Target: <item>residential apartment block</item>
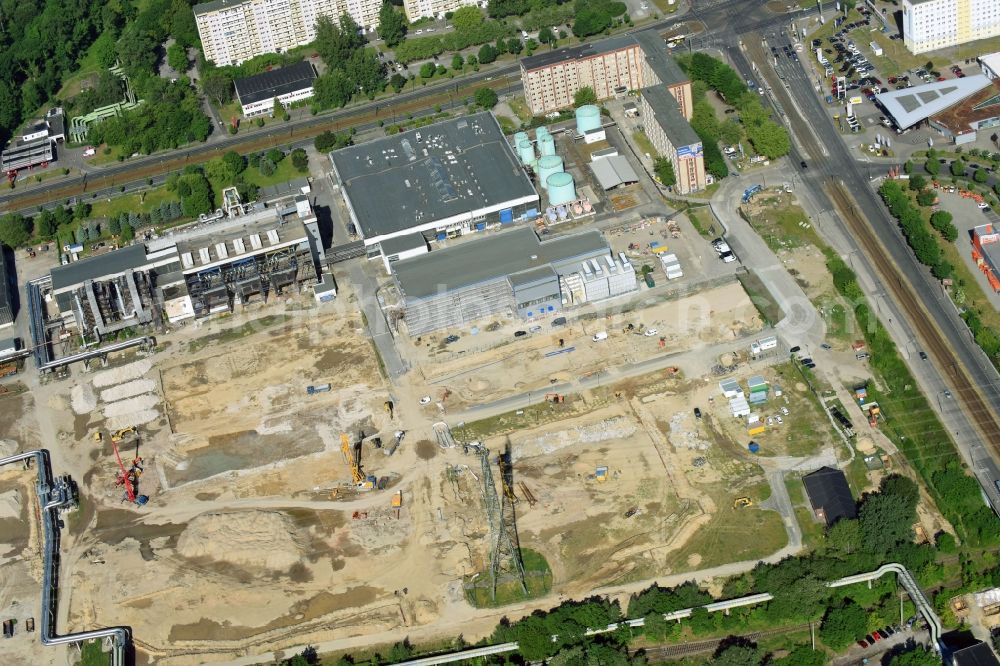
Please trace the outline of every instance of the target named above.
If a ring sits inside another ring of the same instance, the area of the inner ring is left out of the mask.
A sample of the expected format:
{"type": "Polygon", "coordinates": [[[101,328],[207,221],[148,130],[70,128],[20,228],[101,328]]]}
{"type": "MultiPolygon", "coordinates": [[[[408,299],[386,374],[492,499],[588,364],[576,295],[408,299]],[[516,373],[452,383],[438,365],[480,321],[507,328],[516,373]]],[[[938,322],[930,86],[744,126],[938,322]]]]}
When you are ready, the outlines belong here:
{"type": "Polygon", "coordinates": [[[584,87],[592,88],[599,99],[612,98],[618,92],[632,91],[654,85],[662,85],[674,95],[681,107],[685,117],[689,118],[692,112],[691,87],[689,79],[667,53],[664,41],[653,31],[645,31],[635,34],[604,40],[599,45],[589,44],[541,53],[521,60],[521,76],[528,104],[534,116],[573,106],[575,92],[584,87]]]}
{"type": "Polygon", "coordinates": [[[584,87],[592,87],[598,99],[607,99],[629,91],[638,92],[641,97],[639,109],[644,118],[643,126],[657,152],[672,161],[677,179],[676,189],[683,195],[703,189],[706,183],[702,144],[688,122],[693,114],[691,80],[668,54],[664,40],[654,31],[642,31],[635,34],[605,40],[598,45],[588,44],[535,55],[521,60],[522,81],[528,105],[534,116],[573,106],[575,92],[584,87]]]}
{"type": "Polygon", "coordinates": [[[404,0],[403,7],[409,21],[413,22],[423,17],[428,17],[440,19],[444,19],[447,12],[452,12],[464,6],[477,6],[485,9],[487,5],[487,0],[404,0]]]}
{"type": "Polygon", "coordinates": [[[702,142],[682,114],[676,99],[665,88],[658,86],[653,86],[641,90],[639,107],[645,133],[659,155],[670,159],[673,165],[676,178],[676,188],[679,193],[686,194],[704,189],[707,185],[702,142]]]}
{"type": "Polygon", "coordinates": [[[381,0],[213,0],[206,3],[195,5],[193,9],[205,58],[219,66],[236,65],[256,56],[267,53],[280,53],[315,40],[315,24],[320,16],[327,16],[334,20],[346,12],[364,29],[377,26],[381,0]]]}
{"type": "Polygon", "coordinates": [[[917,54],[1000,35],[1000,2],[996,0],[902,0],[903,42],[912,53],[917,54]]]}

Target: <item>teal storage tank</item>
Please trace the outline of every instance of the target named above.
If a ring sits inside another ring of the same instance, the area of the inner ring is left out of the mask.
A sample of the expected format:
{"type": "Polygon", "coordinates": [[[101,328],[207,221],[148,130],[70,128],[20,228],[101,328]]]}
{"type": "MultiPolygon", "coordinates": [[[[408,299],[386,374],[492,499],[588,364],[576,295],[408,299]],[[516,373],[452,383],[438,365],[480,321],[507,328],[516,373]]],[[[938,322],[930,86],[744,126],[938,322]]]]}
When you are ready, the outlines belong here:
{"type": "Polygon", "coordinates": [[[550,205],[556,206],[568,203],[577,199],[576,195],[574,181],[572,175],[564,171],[560,171],[549,176],[546,181],[549,201],[550,205]]]}
{"type": "Polygon", "coordinates": [[[529,135],[523,131],[519,131],[513,135],[513,146],[516,148],[522,140],[529,140],[529,135]]]}
{"type": "Polygon", "coordinates": [[[538,160],[536,170],[539,182],[543,189],[548,189],[547,179],[553,174],[558,173],[563,171],[563,161],[562,157],[552,154],[547,155],[542,155],[538,160]]]}
{"type": "Polygon", "coordinates": [[[599,108],[594,105],[586,105],[579,107],[576,111],[576,129],[578,135],[582,135],[587,132],[601,127],[600,112],[599,108]]]}
{"type": "Polygon", "coordinates": [[[534,145],[527,139],[522,139],[517,146],[518,154],[521,161],[524,166],[529,166],[535,163],[534,145]]]}
{"type": "Polygon", "coordinates": [[[555,148],[555,139],[550,135],[546,134],[546,135],[539,137],[537,141],[539,154],[541,156],[554,156],[556,151],[555,148]]]}

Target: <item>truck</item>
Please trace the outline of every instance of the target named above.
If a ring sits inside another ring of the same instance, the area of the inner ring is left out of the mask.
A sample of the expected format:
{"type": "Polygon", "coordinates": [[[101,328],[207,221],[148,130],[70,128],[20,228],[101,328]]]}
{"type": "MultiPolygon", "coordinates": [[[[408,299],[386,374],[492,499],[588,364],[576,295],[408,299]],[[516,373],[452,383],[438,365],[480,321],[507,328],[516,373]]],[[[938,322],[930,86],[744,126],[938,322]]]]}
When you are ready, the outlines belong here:
{"type": "Polygon", "coordinates": [[[329,392],[331,389],[331,384],[327,383],[326,384],[316,385],[310,385],[306,387],[307,395],[313,395],[318,393],[329,392]]]}

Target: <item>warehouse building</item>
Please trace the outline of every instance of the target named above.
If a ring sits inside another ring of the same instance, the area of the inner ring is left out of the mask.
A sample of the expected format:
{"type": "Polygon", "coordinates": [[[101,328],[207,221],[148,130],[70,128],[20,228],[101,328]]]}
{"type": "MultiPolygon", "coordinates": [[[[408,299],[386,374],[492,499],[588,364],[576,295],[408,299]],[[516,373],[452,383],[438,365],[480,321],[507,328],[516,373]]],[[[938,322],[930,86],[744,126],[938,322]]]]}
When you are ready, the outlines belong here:
{"type": "Polygon", "coordinates": [[[505,316],[534,320],[553,316],[569,305],[623,294],[636,289],[636,280],[631,265],[624,266],[612,257],[609,246],[598,231],[590,231],[544,241],[530,228],[518,228],[486,238],[473,240],[392,264],[393,274],[402,299],[406,328],[411,336],[465,324],[490,316],[505,316]]]}
{"type": "Polygon", "coordinates": [[[287,109],[295,102],[311,98],[313,94],[313,85],[316,75],[312,65],[306,60],[288,66],[240,79],[235,80],[236,94],[244,116],[248,118],[273,113],[275,98],[287,109]]]}
{"type": "Polygon", "coordinates": [[[0,330],[13,326],[17,313],[17,283],[13,251],[0,243],[0,330]]]}
{"type": "Polygon", "coordinates": [[[333,183],[343,197],[351,222],[363,240],[370,258],[379,256],[381,241],[420,233],[437,240],[535,218],[539,215],[539,197],[492,114],[482,113],[444,121],[330,153],[333,183]]]}
{"type": "Polygon", "coordinates": [[[86,339],[96,340],[127,327],[158,323],[165,320],[172,323],[234,309],[236,305],[244,305],[317,282],[321,246],[316,220],[307,198],[301,195],[295,202],[209,222],[181,232],[53,268],[50,272],[50,296],[55,301],[63,326],[75,328],[86,339]]]}

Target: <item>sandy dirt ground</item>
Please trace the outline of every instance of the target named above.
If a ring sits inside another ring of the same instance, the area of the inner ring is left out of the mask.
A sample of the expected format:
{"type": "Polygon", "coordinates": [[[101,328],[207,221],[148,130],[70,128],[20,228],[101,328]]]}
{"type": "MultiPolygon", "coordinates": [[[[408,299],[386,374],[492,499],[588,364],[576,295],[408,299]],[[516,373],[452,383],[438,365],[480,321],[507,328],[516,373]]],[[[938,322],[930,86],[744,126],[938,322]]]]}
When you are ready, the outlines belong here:
{"type": "Polygon", "coordinates": [[[512,335],[523,323],[506,323],[494,332],[481,331],[477,336],[467,336],[450,345],[444,345],[438,337],[429,336],[413,341],[406,351],[414,367],[426,382],[426,392],[437,400],[447,391],[449,406],[454,409],[508,395],[512,391],[539,390],[551,384],[587,375],[606,367],[610,357],[620,364],[641,361],[670,350],[688,349],[737,338],[763,328],[757,313],[740,285],[733,283],[679,299],[655,302],[627,312],[617,309],[599,312],[587,312],[558,329],[548,325],[521,338],[512,335]],[[546,357],[547,353],[559,350],[560,340],[574,351],[546,357]],[[609,334],[608,339],[594,343],[593,336],[602,330],[609,334]],[[656,329],[655,335],[643,335],[647,329],[656,329]],[[625,331],[630,324],[635,330],[625,331]]]}

